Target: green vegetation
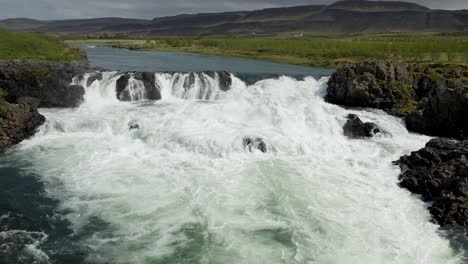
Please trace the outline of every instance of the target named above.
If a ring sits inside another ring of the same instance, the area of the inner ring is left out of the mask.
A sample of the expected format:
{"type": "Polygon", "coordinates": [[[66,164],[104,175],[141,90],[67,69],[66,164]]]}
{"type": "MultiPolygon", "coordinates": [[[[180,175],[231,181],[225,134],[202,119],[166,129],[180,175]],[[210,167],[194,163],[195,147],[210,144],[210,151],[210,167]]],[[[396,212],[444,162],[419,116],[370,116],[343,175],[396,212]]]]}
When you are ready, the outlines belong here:
{"type": "Polygon", "coordinates": [[[8,60],[9,59],[30,59],[35,60],[58,61],[77,60],[83,58],[80,49],[72,48],[67,45],[60,39],[44,35],[27,33],[15,33],[0,29],[0,59],[8,60]]]}
{"type": "MultiPolygon", "coordinates": [[[[358,62],[364,60],[386,60],[435,63],[466,64],[468,60],[468,36],[441,36],[421,35],[419,36],[373,36],[339,37],[328,38],[324,37],[306,38],[205,38],[198,39],[184,38],[163,38],[132,40],[85,40],[89,42],[117,47],[144,50],[151,50],[193,52],[205,54],[248,57],[273,61],[304,65],[334,67],[346,63],[358,62]]],[[[72,42],[83,42],[78,39],[72,42]]]]}

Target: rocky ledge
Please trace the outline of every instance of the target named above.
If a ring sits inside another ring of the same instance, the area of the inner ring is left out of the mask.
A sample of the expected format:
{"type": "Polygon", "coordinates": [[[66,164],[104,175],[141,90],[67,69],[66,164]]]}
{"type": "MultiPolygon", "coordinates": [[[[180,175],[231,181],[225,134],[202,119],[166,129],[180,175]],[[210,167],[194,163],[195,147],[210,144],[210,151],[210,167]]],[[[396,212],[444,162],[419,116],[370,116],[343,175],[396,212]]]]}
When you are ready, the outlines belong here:
{"type": "Polygon", "coordinates": [[[442,226],[450,226],[455,225],[468,226],[468,140],[458,141],[440,138],[432,140],[422,149],[402,158],[396,162],[402,169],[400,186],[407,189],[413,193],[421,195],[424,201],[431,202],[430,211],[434,221],[442,226]]]}
{"type": "Polygon", "coordinates": [[[31,97],[20,97],[15,104],[3,103],[0,108],[0,151],[6,148],[19,143],[23,140],[33,136],[37,128],[45,122],[45,117],[40,114],[37,109],[40,103],[39,100],[31,97]]]}
{"type": "Polygon", "coordinates": [[[82,102],[85,91],[83,87],[71,84],[73,77],[83,74],[88,68],[88,63],[86,59],[80,61],[60,62],[48,62],[28,61],[20,60],[0,62],[0,88],[7,92],[7,101],[14,102],[21,97],[27,96],[36,98],[40,100],[40,107],[76,107],[82,102]]]}
{"type": "MultiPolygon", "coordinates": [[[[116,87],[116,95],[119,100],[124,101],[131,101],[144,99],[151,100],[160,100],[161,98],[160,87],[157,87],[155,80],[155,72],[129,72],[124,74],[117,80],[116,87]],[[140,91],[135,87],[136,83],[129,82],[132,79],[140,81],[144,90],[140,91]],[[139,91],[141,95],[137,95],[139,91]]],[[[218,80],[219,90],[226,91],[231,88],[232,82],[231,73],[223,71],[218,72],[212,71],[204,71],[202,72],[192,72],[188,73],[188,78],[185,79],[183,85],[184,89],[189,90],[194,84],[197,78],[202,84],[202,86],[206,87],[210,81],[209,78],[218,80]]],[[[185,74],[180,72],[160,72],[173,75],[176,74],[185,74]]],[[[203,91],[200,91],[199,99],[203,99],[203,91]]],[[[88,78],[88,83],[91,81],[88,78]]],[[[93,75],[91,78],[95,78],[93,75]]]]}
{"type": "Polygon", "coordinates": [[[463,138],[468,136],[468,123],[466,118],[468,114],[468,67],[460,65],[451,65],[433,64],[429,65],[413,64],[404,64],[384,62],[364,62],[351,65],[346,65],[336,71],[329,80],[326,100],[332,103],[355,107],[367,107],[383,109],[391,114],[405,118],[407,126],[410,131],[436,136],[463,138]]]}

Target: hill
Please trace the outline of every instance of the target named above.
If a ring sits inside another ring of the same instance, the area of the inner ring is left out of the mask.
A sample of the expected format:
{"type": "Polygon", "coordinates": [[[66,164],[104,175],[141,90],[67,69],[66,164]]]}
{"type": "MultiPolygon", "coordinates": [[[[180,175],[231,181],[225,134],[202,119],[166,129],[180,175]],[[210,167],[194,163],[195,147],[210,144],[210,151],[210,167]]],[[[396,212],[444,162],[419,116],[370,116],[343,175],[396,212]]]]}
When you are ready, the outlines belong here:
{"type": "Polygon", "coordinates": [[[107,18],[72,20],[41,21],[28,19],[14,19],[0,20],[0,26],[17,31],[72,35],[120,35],[139,36],[143,35],[174,36],[191,36],[288,35],[296,33],[315,35],[338,35],[396,33],[440,33],[468,31],[468,10],[451,11],[447,10],[433,10],[413,3],[385,1],[348,0],[340,1],[330,5],[315,5],[275,8],[252,11],[213,13],[189,14],[157,18],[150,20],[115,18],[107,18]]]}

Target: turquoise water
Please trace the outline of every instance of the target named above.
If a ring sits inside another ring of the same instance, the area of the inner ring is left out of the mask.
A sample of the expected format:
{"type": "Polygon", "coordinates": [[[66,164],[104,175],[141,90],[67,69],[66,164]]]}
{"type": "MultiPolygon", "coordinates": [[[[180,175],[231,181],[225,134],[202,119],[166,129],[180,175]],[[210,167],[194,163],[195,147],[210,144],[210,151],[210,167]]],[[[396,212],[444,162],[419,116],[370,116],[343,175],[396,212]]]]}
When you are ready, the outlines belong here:
{"type": "Polygon", "coordinates": [[[171,71],[182,72],[205,71],[226,71],[234,73],[241,76],[250,76],[258,79],[262,77],[277,76],[285,75],[295,77],[300,77],[311,76],[317,79],[324,76],[329,76],[334,71],[331,69],[317,68],[270,62],[251,59],[222,57],[223,56],[212,56],[189,53],[146,51],[134,51],[126,49],[117,49],[86,44],[77,45],[87,51],[89,60],[92,66],[117,71],[151,71],[160,72],[171,71]]]}

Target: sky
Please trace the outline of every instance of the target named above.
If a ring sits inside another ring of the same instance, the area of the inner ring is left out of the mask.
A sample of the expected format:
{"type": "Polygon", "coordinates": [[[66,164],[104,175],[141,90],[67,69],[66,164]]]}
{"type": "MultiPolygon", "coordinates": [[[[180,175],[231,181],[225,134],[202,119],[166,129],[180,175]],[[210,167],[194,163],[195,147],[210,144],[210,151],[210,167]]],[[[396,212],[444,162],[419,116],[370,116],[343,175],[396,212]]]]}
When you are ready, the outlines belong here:
{"type": "MultiPolygon", "coordinates": [[[[191,13],[229,11],[251,10],[275,7],[312,4],[329,4],[336,1],[332,0],[0,0],[0,19],[20,17],[32,18],[45,20],[108,17],[122,17],[148,19],[157,17],[191,13]]],[[[468,0],[405,0],[409,2],[413,2],[437,9],[468,9],[468,0]]]]}

